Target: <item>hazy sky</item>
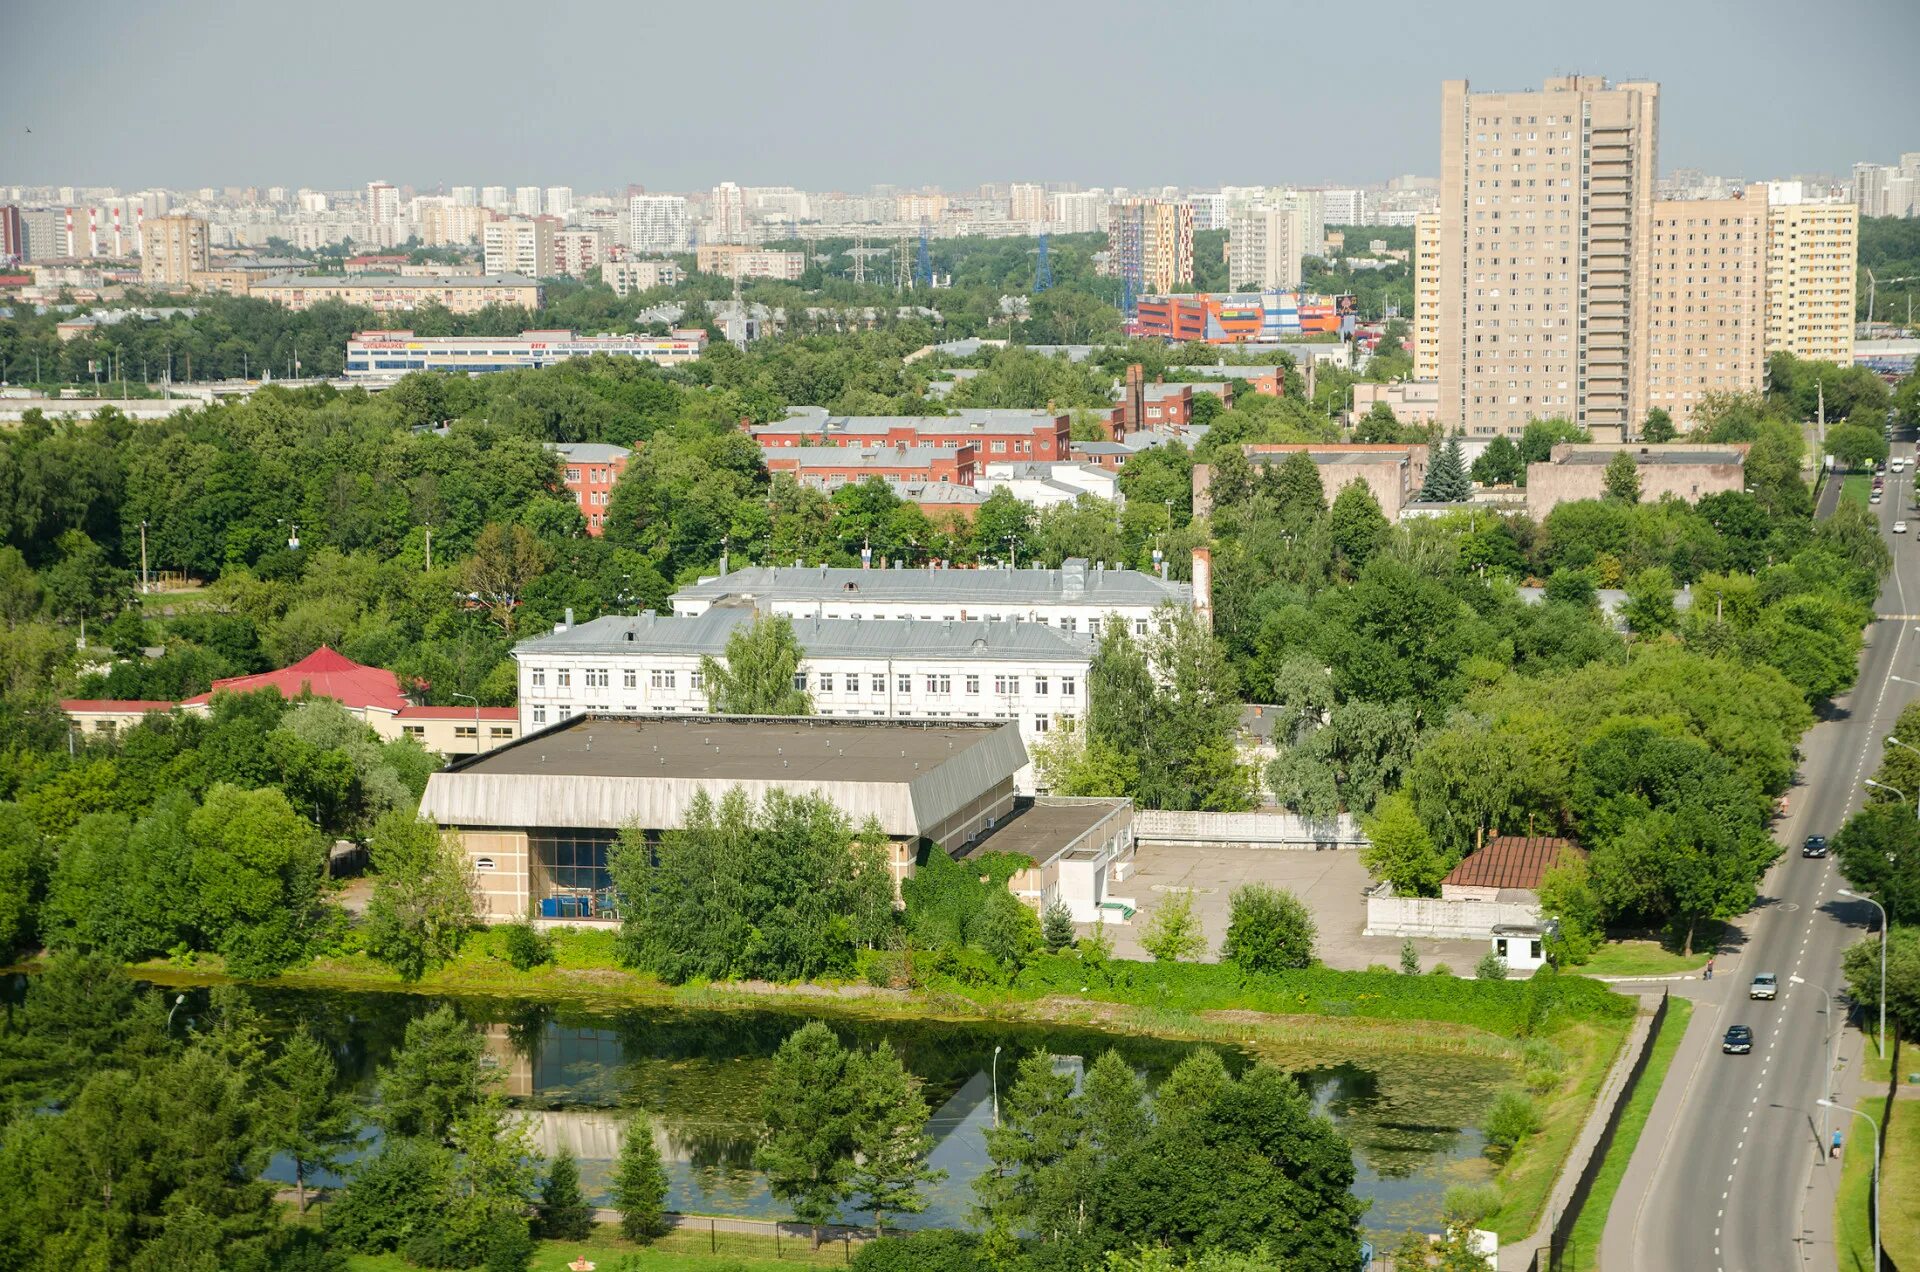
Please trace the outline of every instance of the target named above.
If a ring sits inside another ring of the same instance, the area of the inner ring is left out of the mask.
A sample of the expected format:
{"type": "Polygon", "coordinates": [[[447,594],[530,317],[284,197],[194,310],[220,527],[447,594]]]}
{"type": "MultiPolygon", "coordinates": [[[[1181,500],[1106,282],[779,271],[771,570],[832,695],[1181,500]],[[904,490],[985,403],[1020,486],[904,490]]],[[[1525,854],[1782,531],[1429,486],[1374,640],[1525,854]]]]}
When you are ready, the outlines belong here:
{"type": "Polygon", "coordinates": [[[1068,180],[1090,185],[1359,182],[1437,170],[1439,81],[1463,76],[1484,89],[1536,87],[1544,75],[1569,71],[1662,81],[1661,164],[1755,178],[1848,170],[1855,160],[1890,161],[1920,147],[1920,0],[1449,0],[1300,4],[1287,0],[913,1],[681,0],[332,4],[220,0],[9,0],[0,67],[0,184],[357,186],[375,178],[413,186],[561,184],[588,189],[701,189],[721,180],[856,191],[876,182],[968,188],[989,180],[1068,180]]]}

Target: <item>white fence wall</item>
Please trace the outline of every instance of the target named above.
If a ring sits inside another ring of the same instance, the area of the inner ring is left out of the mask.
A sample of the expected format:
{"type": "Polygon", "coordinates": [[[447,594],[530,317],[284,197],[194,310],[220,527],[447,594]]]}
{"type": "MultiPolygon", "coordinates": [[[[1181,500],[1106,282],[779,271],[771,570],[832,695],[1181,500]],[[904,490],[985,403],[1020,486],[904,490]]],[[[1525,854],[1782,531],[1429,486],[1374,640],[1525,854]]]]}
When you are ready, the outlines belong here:
{"type": "Polygon", "coordinates": [[[1200,844],[1238,844],[1258,847],[1296,849],[1363,847],[1368,842],[1356,818],[1345,814],[1321,822],[1290,813],[1256,812],[1189,812],[1137,809],[1134,814],[1135,838],[1145,843],[1200,844]]]}
{"type": "Polygon", "coordinates": [[[1488,939],[1495,924],[1532,924],[1540,921],[1537,907],[1512,902],[1452,901],[1435,898],[1370,896],[1367,900],[1366,936],[1413,936],[1446,939],[1488,939]]]}

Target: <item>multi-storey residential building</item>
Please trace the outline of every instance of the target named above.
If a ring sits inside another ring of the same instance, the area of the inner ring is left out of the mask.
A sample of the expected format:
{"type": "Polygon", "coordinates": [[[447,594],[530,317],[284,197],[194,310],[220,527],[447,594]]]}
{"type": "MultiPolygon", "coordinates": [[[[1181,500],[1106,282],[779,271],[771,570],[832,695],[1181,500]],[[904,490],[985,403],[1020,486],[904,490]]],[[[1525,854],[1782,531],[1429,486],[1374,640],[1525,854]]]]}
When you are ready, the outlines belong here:
{"type": "Polygon", "coordinates": [[[468,245],[480,240],[484,227],[492,221],[494,214],[482,207],[462,204],[455,200],[449,202],[435,201],[423,202],[420,211],[420,233],[423,244],[429,247],[468,245]]]}
{"type": "Polygon", "coordinates": [[[1320,191],[1325,222],[1329,224],[1354,226],[1368,224],[1368,202],[1366,192],[1356,188],[1320,191]]]}
{"type": "Polygon", "coordinates": [[[191,285],[193,274],[209,269],[208,223],[202,217],[183,215],[148,218],[143,227],[144,245],[141,274],[143,283],[150,287],[184,288],[191,285]]]}
{"type": "Polygon", "coordinates": [[[367,212],[369,220],[375,227],[389,226],[400,218],[399,192],[397,187],[383,181],[369,182],[367,189],[367,212]]]}
{"type": "MultiPolygon", "coordinates": [[[[528,331],[513,337],[449,337],[419,336],[406,329],[357,332],[347,343],[345,373],[348,379],[382,379],[425,370],[466,375],[518,369],[534,369],[593,354],[642,359],[668,367],[693,361],[706,349],[705,332],[694,328],[659,337],[639,334],[581,335],[569,330],[528,331]]],[[[424,281],[439,283],[466,281],[440,279],[424,281]]]]}
{"type": "MultiPolygon", "coordinates": [[[[810,694],[820,716],[1018,721],[1023,739],[1030,744],[1086,715],[1092,645],[1035,624],[972,622],[882,623],[809,617],[794,623],[804,659],[793,683],[810,694]]],[[[728,636],[755,618],[752,610],[721,606],[696,616],[612,615],[579,624],[562,624],[552,633],[516,644],[521,728],[526,733],[588,713],[704,715],[710,708],[702,667],[706,657],[724,663],[728,636]]],[[[1018,790],[1032,792],[1034,775],[1030,764],[1015,777],[1018,790]]],[[[910,571],[850,571],[867,577],[910,571]]]]}
{"type": "Polygon", "coordinates": [[[574,203],[573,188],[565,186],[547,187],[544,194],[544,209],[547,215],[564,218],[572,214],[574,203]]]}
{"type": "Polygon", "coordinates": [[[1752,186],[1736,197],[1721,199],[1660,200],[1653,204],[1650,227],[1648,340],[1642,351],[1648,408],[1664,408],[1683,432],[1691,428],[1694,415],[1706,395],[1753,391],[1761,388],[1764,373],[1767,281],[1766,274],[1768,207],[1766,186],[1752,186]]]}
{"type": "Polygon", "coordinates": [[[575,499],[590,535],[597,537],[603,534],[611,493],[627,466],[632,452],[619,446],[597,443],[549,443],[547,447],[561,458],[563,483],[575,499]]]}
{"type": "Polygon", "coordinates": [[[575,278],[584,278],[591,270],[603,268],[607,254],[606,235],[601,229],[577,228],[562,228],[554,233],[554,268],[559,275],[575,278]]]}
{"type": "Polygon", "coordinates": [[[1017,222],[1038,223],[1050,221],[1050,200],[1045,187],[1036,183],[1013,183],[1009,188],[1009,219],[1017,222]]]}
{"type": "Polygon", "coordinates": [[[18,262],[29,259],[29,247],[25,223],[18,205],[7,205],[0,208],[0,260],[18,262]]]}
{"type": "Polygon", "coordinates": [[[746,205],[744,193],[736,183],[727,181],[712,188],[708,208],[708,230],[706,241],[712,243],[738,244],[746,241],[746,205]]]}
{"type": "Polygon", "coordinates": [[[799,280],[806,269],[806,254],[801,252],[769,251],[729,242],[701,244],[696,250],[696,269],[700,272],[738,279],[763,278],[786,280],[799,280]]]}
{"type": "Polygon", "coordinates": [[[1786,351],[1798,357],[1850,365],[1853,359],[1858,259],[1858,206],[1849,202],[1805,199],[1795,183],[1774,183],[1768,209],[1766,249],[1767,352],[1786,351]]]}
{"type": "Polygon", "coordinates": [[[1190,203],[1135,197],[1112,202],[1108,215],[1109,253],[1108,270],[1116,276],[1132,279],[1137,294],[1166,292],[1193,278],[1193,213],[1190,203]]]}
{"type": "Polygon", "coordinates": [[[381,312],[407,311],[430,304],[439,304],[456,313],[475,313],[490,306],[502,305],[536,309],[542,304],[543,290],[538,281],[520,276],[420,277],[369,274],[358,276],[283,276],[254,282],[250,293],[299,312],[329,299],[362,306],[381,312]]]}
{"type": "Polygon", "coordinates": [[[469,186],[453,186],[450,195],[454,205],[464,207],[478,207],[479,203],[477,187],[469,186]]]}
{"type": "Polygon", "coordinates": [[[490,275],[514,274],[532,278],[550,278],[556,274],[555,241],[556,222],[552,218],[537,216],[530,218],[516,218],[492,222],[484,227],[482,236],[485,272],[490,275]]]}
{"type": "Polygon", "coordinates": [[[1422,381],[1437,381],[1439,377],[1439,346],[1442,312],[1439,264],[1441,241],[1441,218],[1437,212],[1419,213],[1414,222],[1414,302],[1412,359],[1414,379],[1422,381]]]}
{"type": "Polygon", "coordinates": [[[511,191],[507,187],[499,186],[488,186],[481,188],[478,198],[479,206],[498,213],[512,212],[513,208],[511,191]]]}
{"type": "Polygon", "coordinates": [[[1061,192],[1050,195],[1050,221],[1059,232],[1068,234],[1101,232],[1109,228],[1108,216],[1109,199],[1103,190],[1080,192],[1061,192]]]}
{"type": "Polygon", "coordinates": [[[1441,421],[1476,434],[1519,433],[1531,418],[1563,415],[1599,435],[1627,436],[1645,413],[1647,386],[1633,375],[1646,340],[1649,236],[1657,161],[1658,85],[1646,81],[1611,85],[1597,76],[1550,77],[1540,91],[1474,93],[1463,79],[1443,84],[1439,277],[1441,421]]]}
{"type": "Polygon", "coordinates": [[[642,260],[628,259],[604,262],[602,266],[602,281],[612,288],[616,295],[623,297],[635,291],[644,291],[659,287],[673,287],[682,280],[680,266],[672,260],[642,260]]]}
{"type": "Polygon", "coordinates": [[[788,447],[878,446],[919,446],[951,449],[974,446],[982,463],[1003,460],[1057,461],[1069,458],[1071,415],[1041,411],[969,408],[949,416],[833,416],[821,407],[791,407],[787,418],[747,429],[759,445],[770,453],[788,447]]]}
{"type": "Polygon", "coordinates": [[[1289,211],[1261,204],[1237,209],[1232,212],[1229,223],[1229,283],[1232,288],[1264,290],[1299,287],[1301,279],[1300,262],[1303,246],[1294,240],[1295,216],[1289,211]]]}
{"type": "Polygon", "coordinates": [[[1292,239],[1301,255],[1317,255],[1322,253],[1327,221],[1324,209],[1323,192],[1317,190],[1283,189],[1270,193],[1268,202],[1287,211],[1292,216],[1292,239]]]}
{"type": "Polygon", "coordinates": [[[532,217],[540,215],[543,209],[543,190],[536,186],[521,186],[514,189],[514,210],[517,215],[523,217],[532,217]]]}
{"type": "Polygon", "coordinates": [[[634,251],[644,253],[673,253],[686,251],[690,245],[690,224],[686,199],[679,196],[638,194],[629,197],[628,204],[630,223],[629,244],[634,251]]]}

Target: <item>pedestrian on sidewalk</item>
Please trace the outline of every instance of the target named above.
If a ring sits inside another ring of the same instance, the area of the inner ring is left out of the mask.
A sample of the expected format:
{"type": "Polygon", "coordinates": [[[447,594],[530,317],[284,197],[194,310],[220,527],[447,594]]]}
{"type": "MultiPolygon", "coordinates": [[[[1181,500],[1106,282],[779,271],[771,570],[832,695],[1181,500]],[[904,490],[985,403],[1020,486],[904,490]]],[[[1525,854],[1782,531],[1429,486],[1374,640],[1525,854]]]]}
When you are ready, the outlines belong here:
{"type": "Polygon", "coordinates": [[[1830,1157],[1837,1158],[1841,1151],[1843,1140],[1842,1133],[1836,1129],[1832,1134],[1830,1157]]]}
{"type": "Polygon", "coordinates": [[[1704,967],[1703,979],[1710,981],[1713,977],[1714,965],[1714,960],[1711,956],[1707,961],[1704,967]]]}

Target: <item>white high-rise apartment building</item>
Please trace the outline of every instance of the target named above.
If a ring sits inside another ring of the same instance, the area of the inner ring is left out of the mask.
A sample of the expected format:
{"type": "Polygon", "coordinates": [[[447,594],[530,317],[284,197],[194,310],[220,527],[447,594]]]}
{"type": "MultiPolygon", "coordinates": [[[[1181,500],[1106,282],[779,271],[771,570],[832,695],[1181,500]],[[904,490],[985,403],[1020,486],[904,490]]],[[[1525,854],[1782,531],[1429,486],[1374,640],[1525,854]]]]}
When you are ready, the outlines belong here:
{"type": "Polygon", "coordinates": [[[1858,207],[1849,201],[1805,199],[1797,183],[1774,183],[1767,211],[1766,276],[1766,351],[1788,351],[1796,357],[1852,364],[1858,266],[1858,207]]]}
{"type": "Polygon", "coordinates": [[[554,235],[555,224],[551,219],[543,218],[517,218],[493,222],[484,227],[482,238],[484,251],[485,273],[489,275],[515,274],[532,279],[548,278],[556,274],[554,235]]]}
{"type": "Polygon", "coordinates": [[[370,222],[376,227],[388,226],[398,219],[400,214],[399,195],[397,187],[382,181],[369,182],[367,189],[367,211],[370,222]]]}
{"type": "Polygon", "coordinates": [[[492,211],[505,213],[512,210],[512,196],[508,188],[501,186],[488,186],[481,189],[479,197],[480,205],[492,211]]]}
{"type": "Polygon", "coordinates": [[[1414,275],[1413,362],[1413,378],[1417,381],[1433,381],[1439,378],[1439,335],[1442,312],[1439,271],[1441,220],[1437,212],[1419,213],[1414,222],[1413,271],[1414,275]]]}
{"type": "Polygon", "coordinates": [[[1264,205],[1235,209],[1229,221],[1229,286],[1234,290],[1269,290],[1298,288],[1301,278],[1301,247],[1293,238],[1296,218],[1293,212],[1264,205]]]}
{"type": "Polygon", "coordinates": [[[1325,227],[1327,222],[1321,191],[1284,189],[1273,193],[1270,201],[1272,205],[1287,211],[1292,219],[1293,240],[1299,253],[1304,256],[1321,255],[1326,235],[1325,227]]]}
{"type": "Polygon", "coordinates": [[[456,186],[452,188],[451,195],[454,205],[462,207],[471,207],[478,206],[478,192],[476,187],[470,186],[456,186]]]}
{"type": "Polygon", "coordinates": [[[1187,200],[1193,208],[1193,223],[1196,232],[1231,228],[1229,222],[1231,202],[1226,194],[1217,193],[1196,193],[1189,196],[1187,200]]]}
{"type": "Polygon", "coordinates": [[[537,186],[521,186],[514,189],[514,210],[518,215],[530,217],[540,215],[543,207],[543,190],[537,186]]]}
{"type": "Polygon", "coordinates": [[[565,218],[571,215],[573,208],[573,191],[571,187],[556,186],[546,188],[544,196],[545,210],[548,215],[565,218]]]}
{"type": "Polygon", "coordinates": [[[1320,192],[1325,223],[1339,225],[1367,225],[1368,200],[1364,191],[1357,189],[1337,189],[1320,192]]]}
{"type": "Polygon", "coordinates": [[[1009,219],[1015,222],[1037,223],[1050,221],[1050,201],[1044,186],[1036,183],[1012,183],[1009,188],[1009,219]]]}
{"type": "Polygon", "coordinates": [[[312,215],[323,214],[328,211],[329,204],[328,197],[324,192],[302,189],[295,195],[300,213],[312,215]]]}
{"type": "Polygon", "coordinates": [[[603,230],[593,228],[572,227],[557,230],[554,235],[555,273],[566,277],[583,278],[591,271],[602,267],[606,259],[607,238],[603,230]]]}
{"type": "Polygon", "coordinates": [[[709,203],[709,226],[706,242],[737,244],[746,242],[746,213],[744,193],[736,183],[727,181],[712,188],[709,203]]]}
{"type": "Polygon", "coordinates": [[[630,229],[629,246],[638,253],[674,253],[687,251],[690,246],[690,225],[687,200],[679,195],[632,195],[628,202],[630,229]]]}
{"type": "Polygon", "coordinates": [[[1105,190],[1095,190],[1082,192],[1056,193],[1051,196],[1051,220],[1062,234],[1101,232],[1107,229],[1109,200],[1105,190]]]}

